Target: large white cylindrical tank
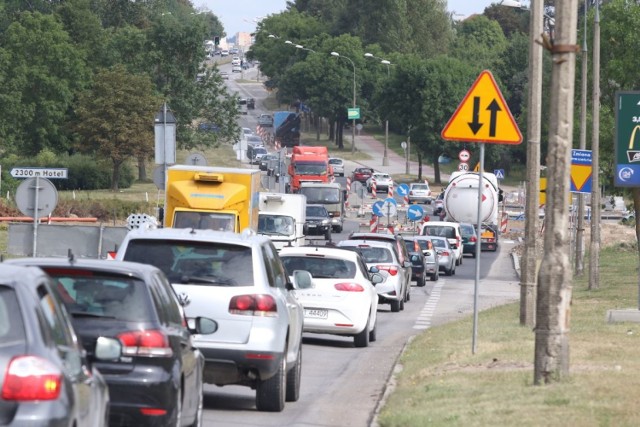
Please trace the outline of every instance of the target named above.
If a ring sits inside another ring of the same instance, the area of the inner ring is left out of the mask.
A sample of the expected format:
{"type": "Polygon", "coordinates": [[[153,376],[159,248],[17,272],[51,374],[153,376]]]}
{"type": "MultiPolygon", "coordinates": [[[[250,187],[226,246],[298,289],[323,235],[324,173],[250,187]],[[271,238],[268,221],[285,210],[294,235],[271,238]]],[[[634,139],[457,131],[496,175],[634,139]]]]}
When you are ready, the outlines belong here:
{"type": "MultiPolygon", "coordinates": [[[[451,221],[477,224],[478,220],[478,190],[479,174],[474,172],[470,172],[457,175],[452,177],[445,191],[444,198],[444,207],[447,215],[447,219],[451,221]]],[[[498,206],[498,190],[496,185],[492,182],[492,178],[496,179],[493,174],[483,173],[482,196],[482,202],[480,212],[480,218],[483,223],[496,224],[497,220],[498,206]]]]}

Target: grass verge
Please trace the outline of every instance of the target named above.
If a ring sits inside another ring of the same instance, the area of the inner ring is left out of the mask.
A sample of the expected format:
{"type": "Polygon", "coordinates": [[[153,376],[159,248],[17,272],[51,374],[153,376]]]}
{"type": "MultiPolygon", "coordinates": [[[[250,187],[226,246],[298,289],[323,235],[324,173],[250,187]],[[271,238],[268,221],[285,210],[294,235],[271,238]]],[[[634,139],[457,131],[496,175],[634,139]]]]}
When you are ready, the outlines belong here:
{"type": "Polygon", "coordinates": [[[640,413],[637,409],[637,393],[640,389],[640,359],[637,354],[640,337],[640,325],[629,323],[607,324],[604,318],[608,309],[637,308],[637,250],[622,245],[601,250],[600,289],[588,291],[585,277],[574,280],[570,332],[570,376],[565,381],[543,386],[533,386],[534,334],[530,329],[519,325],[519,304],[510,304],[482,312],[479,316],[478,352],[471,355],[472,317],[454,323],[430,329],[415,337],[401,357],[402,370],[397,376],[397,385],[382,409],[378,421],[381,427],[404,426],[567,426],[640,426],[640,413]]]}

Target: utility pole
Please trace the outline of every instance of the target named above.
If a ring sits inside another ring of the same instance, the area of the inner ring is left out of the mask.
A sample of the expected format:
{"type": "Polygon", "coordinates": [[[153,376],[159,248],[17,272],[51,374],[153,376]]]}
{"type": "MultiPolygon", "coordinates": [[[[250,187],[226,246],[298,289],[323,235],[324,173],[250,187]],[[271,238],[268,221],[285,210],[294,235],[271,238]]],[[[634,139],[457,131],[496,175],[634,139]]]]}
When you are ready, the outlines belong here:
{"type": "MultiPolygon", "coordinates": [[[[588,55],[587,44],[587,33],[588,1],[584,0],[584,24],[583,39],[581,61],[581,104],[580,127],[580,143],[579,148],[582,150],[586,149],[587,109],[587,87],[588,89],[587,78],[588,55]]],[[[584,234],[585,198],[583,193],[578,193],[578,214],[576,230],[575,270],[576,277],[582,275],[584,271],[584,234]]]]}
{"type": "Polygon", "coordinates": [[[601,203],[599,177],[599,128],[600,106],[600,27],[599,2],[596,2],[594,20],[593,84],[593,91],[592,96],[593,100],[592,161],[593,166],[592,179],[591,224],[590,261],[589,289],[595,289],[599,288],[599,263],[600,241],[601,203]]]}
{"type": "Polygon", "coordinates": [[[576,44],[577,38],[577,8],[578,0],[555,1],[556,23],[553,33],[553,37],[545,40],[545,47],[551,51],[553,62],[552,69],[549,135],[547,202],[545,221],[544,252],[538,280],[535,339],[534,384],[548,383],[560,380],[569,374],[569,333],[572,273],[569,251],[570,238],[568,228],[569,208],[568,204],[573,124],[575,81],[575,58],[579,48],[576,44]]]}
{"type": "Polygon", "coordinates": [[[542,80],[543,58],[543,50],[537,39],[543,31],[544,10],[543,0],[531,0],[530,23],[529,37],[530,41],[529,62],[529,84],[528,101],[526,183],[525,222],[525,243],[521,269],[520,294],[520,324],[530,327],[535,326],[537,256],[536,245],[539,221],[538,214],[540,183],[540,152],[542,80]]]}

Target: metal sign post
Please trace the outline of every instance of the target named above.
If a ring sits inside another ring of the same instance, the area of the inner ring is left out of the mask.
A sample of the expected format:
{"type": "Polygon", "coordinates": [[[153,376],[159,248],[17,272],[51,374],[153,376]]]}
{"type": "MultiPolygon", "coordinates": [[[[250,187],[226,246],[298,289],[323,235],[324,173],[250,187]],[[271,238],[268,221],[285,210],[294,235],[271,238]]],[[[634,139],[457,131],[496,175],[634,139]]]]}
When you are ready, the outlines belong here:
{"type": "Polygon", "coordinates": [[[480,274],[481,239],[482,229],[482,216],[481,216],[483,196],[483,178],[484,161],[485,147],[484,143],[479,143],[480,149],[478,192],[477,221],[477,228],[476,232],[477,236],[477,241],[475,249],[476,253],[474,292],[473,317],[472,353],[475,354],[477,349],[478,315],[478,298],[480,274]]]}

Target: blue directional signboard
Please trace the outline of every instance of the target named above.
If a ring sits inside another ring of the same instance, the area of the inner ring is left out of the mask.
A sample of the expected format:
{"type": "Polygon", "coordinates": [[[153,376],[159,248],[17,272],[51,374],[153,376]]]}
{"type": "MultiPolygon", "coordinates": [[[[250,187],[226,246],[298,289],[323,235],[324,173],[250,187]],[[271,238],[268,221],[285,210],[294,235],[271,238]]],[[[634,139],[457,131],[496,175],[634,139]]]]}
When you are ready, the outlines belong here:
{"type": "Polygon", "coordinates": [[[383,206],[384,202],[382,201],[377,201],[372,205],[372,209],[374,214],[379,217],[384,217],[386,214],[383,209],[383,206]]]}
{"type": "Polygon", "coordinates": [[[397,202],[393,197],[389,197],[384,200],[385,203],[390,203],[397,206],[397,202]]]}
{"type": "Polygon", "coordinates": [[[577,193],[592,193],[592,171],[593,167],[592,162],[592,151],[590,150],[573,149],[572,152],[570,191],[577,193]]]}
{"type": "Polygon", "coordinates": [[[614,180],[614,185],[620,187],[640,187],[640,132],[637,131],[640,129],[640,91],[631,91],[629,92],[617,92],[615,110],[616,114],[615,139],[615,158],[616,166],[614,180]]]}
{"type": "Polygon", "coordinates": [[[424,216],[424,209],[419,205],[411,205],[407,210],[407,218],[412,221],[417,221],[421,220],[424,216]]]}
{"type": "Polygon", "coordinates": [[[494,172],[493,172],[497,179],[502,179],[502,181],[505,177],[505,173],[504,169],[495,169],[494,172]]]}
{"type": "Polygon", "coordinates": [[[410,188],[408,187],[410,186],[405,183],[401,183],[396,189],[397,194],[402,197],[407,196],[409,192],[410,188]]]}

